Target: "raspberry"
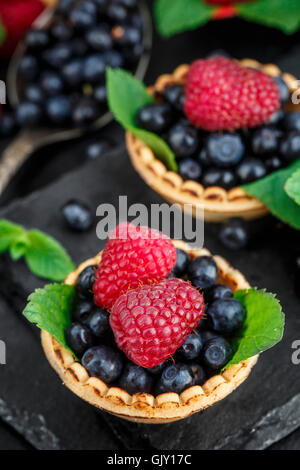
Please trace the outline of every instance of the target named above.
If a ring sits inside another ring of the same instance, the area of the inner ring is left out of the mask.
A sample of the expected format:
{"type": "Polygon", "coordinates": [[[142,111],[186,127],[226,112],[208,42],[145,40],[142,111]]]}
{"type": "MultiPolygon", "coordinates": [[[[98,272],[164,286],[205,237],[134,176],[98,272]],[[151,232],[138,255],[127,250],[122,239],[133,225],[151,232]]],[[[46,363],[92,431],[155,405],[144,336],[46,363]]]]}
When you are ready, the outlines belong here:
{"type": "Polygon", "coordinates": [[[222,57],[214,57],[209,59],[197,60],[191,64],[187,77],[185,89],[186,97],[184,111],[190,122],[197,126],[209,131],[221,130],[225,129],[230,130],[246,127],[254,127],[268,121],[272,114],[280,108],[280,99],[278,87],[273,79],[261,71],[244,67],[232,60],[222,57]]]}
{"type": "Polygon", "coordinates": [[[144,286],[130,291],[120,296],[114,304],[110,317],[110,324],[113,330],[117,344],[132,361],[145,368],[151,368],[158,365],[174,354],[177,349],[183,344],[190,333],[197,326],[204,311],[204,300],[199,291],[181,279],[166,279],[153,286],[144,286]]]}
{"type": "Polygon", "coordinates": [[[163,279],[170,273],[176,262],[176,250],[170,239],[157,230],[152,230],[147,227],[137,227],[126,222],[119,225],[110,235],[104,249],[99,267],[96,273],[96,278],[93,289],[95,295],[94,300],[98,306],[110,309],[118,297],[127,290],[136,288],[144,284],[153,284],[163,279]]]}

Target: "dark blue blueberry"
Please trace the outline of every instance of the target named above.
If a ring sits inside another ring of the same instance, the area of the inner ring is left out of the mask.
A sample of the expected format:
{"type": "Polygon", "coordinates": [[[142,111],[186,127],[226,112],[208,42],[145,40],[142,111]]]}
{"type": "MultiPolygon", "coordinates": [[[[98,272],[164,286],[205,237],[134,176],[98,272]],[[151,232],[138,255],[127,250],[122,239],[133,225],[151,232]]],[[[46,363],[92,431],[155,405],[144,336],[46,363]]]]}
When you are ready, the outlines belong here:
{"type": "Polygon", "coordinates": [[[180,122],[171,128],[169,132],[168,138],[168,142],[175,155],[179,158],[189,157],[195,153],[199,145],[199,141],[198,132],[196,128],[188,124],[184,121],[183,123],[180,122]]]}
{"type": "Polygon", "coordinates": [[[201,181],[204,187],[217,186],[221,187],[227,190],[237,186],[238,180],[236,174],[231,170],[227,169],[209,168],[203,172],[203,175],[201,181]]]}
{"type": "Polygon", "coordinates": [[[43,112],[41,107],[39,104],[25,101],[19,105],[16,112],[16,117],[18,125],[22,127],[33,127],[39,125],[43,116],[43,112]]]}
{"type": "Polygon", "coordinates": [[[104,62],[106,66],[108,66],[114,69],[115,68],[120,68],[123,66],[124,60],[120,52],[119,52],[115,50],[111,50],[103,53],[102,56],[104,62]]]}
{"type": "Polygon", "coordinates": [[[50,96],[54,96],[62,93],[64,87],[62,79],[58,73],[50,71],[46,71],[42,73],[40,80],[40,84],[42,89],[46,94],[50,96]]]}
{"type": "Polygon", "coordinates": [[[95,86],[93,92],[93,96],[96,101],[101,105],[105,104],[107,101],[107,90],[105,85],[104,84],[100,84],[102,85],[95,86]]]}
{"type": "Polygon", "coordinates": [[[97,13],[97,7],[94,2],[93,0],[80,0],[82,1],[78,2],[76,7],[80,10],[90,14],[92,15],[96,15],[97,13]]]}
{"type": "Polygon", "coordinates": [[[74,321],[80,322],[84,322],[84,321],[92,311],[95,306],[93,301],[91,300],[84,300],[86,299],[76,302],[76,303],[72,313],[72,317],[74,321]]]}
{"type": "Polygon", "coordinates": [[[1,116],[0,123],[0,135],[3,137],[7,137],[12,135],[17,131],[18,127],[16,120],[15,112],[7,111],[1,116]]]}
{"type": "MultiPolygon", "coordinates": [[[[203,330],[201,330],[201,337],[204,345],[210,340],[215,338],[219,338],[220,336],[215,332],[211,330],[205,329],[203,330]]],[[[206,327],[207,325],[207,320],[206,322],[206,327]]]]}
{"type": "Polygon", "coordinates": [[[277,84],[279,89],[280,99],[282,104],[286,104],[289,101],[290,97],[290,92],[289,88],[284,80],[281,76],[276,76],[278,77],[274,77],[274,79],[277,84]]]}
{"type": "Polygon", "coordinates": [[[84,355],[82,359],[82,364],[87,370],[91,376],[96,377],[102,380],[107,384],[114,382],[119,378],[122,372],[123,367],[123,363],[121,354],[116,350],[108,346],[102,345],[100,346],[95,346],[87,350],[84,355]]]}
{"type": "Polygon", "coordinates": [[[73,323],[68,326],[65,333],[66,339],[67,344],[76,355],[76,356],[81,357],[87,349],[94,345],[94,339],[93,335],[91,331],[87,326],[80,323],[73,323]]]}
{"type": "Polygon", "coordinates": [[[73,5],[74,0],[59,0],[58,4],[56,8],[56,11],[59,13],[63,15],[67,15],[71,9],[71,8],[73,5]]]}
{"type": "Polygon", "coordinates": [[[89,125],[99,117],[99,110],[96,104],[92,98],[83,97],[74,105],[72,115],[73,120],[75,125],[79,127],[84,127],[89,125]]]}
{"type": "Polygon", "coordinates": [[[72,39],[73,58],[74,57],[85,57],[88,51],[88,46],[85,41],[81,38],[80,37],[76,37],[72,39]]]}
{"type": "Polygon", "coordinates": [[[206,382],[206,377],[207,379],[206,373],[202,366],[196,363],[192,363],[194,364],[189,364],[189,366],[191,370],[193,378],[193,382],[192,384],[193,386],[197,385],[201,386],[202,385],[206,382]]]}
{"type": "Polygon", "coordinates": [[[232,355],[232,349],[230,343],[225,339],[221,337],[213,338],[207,341],[204,346],[202,354],[202,361],[205,366],[213,370],[217,370],[220,369],[226,365],[230,359],[232,355]]]}
{"type": "Polygon", "coordinates": [[[165,131],[171,124],[173,120],[173,115],[171,106],[167,103],[161,103],[159,104],[150,104],[143,107],[138,111],[136,119],[137,125],[142,128],[154,133],[161,133],[165,131]]]}
{"type": "Polygon", "coordinates": [[[96,24],[96,16],[88,12],[75,7],[71,12],[69,17],[71,23],[76,29],[81,30],[87,30],[96,24]]]}
{"type": "Polygon", "coordinates": [[[212,163],[209,156],[208,155],[207,150],[203,147],[200,151],[197,158],[198,158],[199,163],[205,168],[205,167],[209,167],[212,163]]]}
{"type": "Polygon", "coordinates": [[[158,365],[151,368],[146,369],[147,371],[148,372],[152,374],[152,375],[156,375],[156,376],[161,374],[164,369],[167,365],[167,361],[164,362],[158,365]]]}
{"type": "Polygon", "coordinates": [[[138,43],[132,46],[127,46],[122,49],[122,54],[124,57],[125,62],[129,65],[132,65],[137,63],[140,58],[143,52],[143,45],[142,43],[138,43]]]}
{"type": "Polygon", "coordinates": [[[287,134],[284,137],[281,142],[280,148],[280,152],[285,161],[290,162],[294,161],[300,157],[300,131],[292,131],[287,134]]]}
{"type": "Polygon", "coordinates": [[[244,308],[238,300],[234,299],[220,299],[222,300],[217,300],[210,304],[207,310],[207,319],[209,327],[218,333],[225,334],[229,334],[233,333],[242,328],[244,322],[246,317],[246,313],[244,308]]]}
{"type": "Polygon", "coordinates": [[[82,200],[74,199],[69,201],[62,207],[61,211],[67,226],[73,230],[81,232],[90,229],[93,223],[93,217],[90,208],[82,200]]]}
{"type": "Polygon", "coordinates": [[[202,173],[202,169],[200,164],[195,160],[191,158],[185,158],[179,161],[178,170],[179,175],[184,179],[182,180],[192,180],[199,181],[202,173]]]}
{"type": "Polygon", "coordinates": [[[128,363],[125,367],[121,376],[119,380],[120,387],[125,390],[130,394],[133,394],[141,392],[146,393],[150,393],[154,382],[153,377],[147,371],[147,370],[137,365],[132,363],[128,363]]]}
{"type": "Polygon", "coordinates": [[[164,90],[164,96],[167,101],[178,111],[182,111],[183,109],[185,98],[184,90],[182,85],[176,84],[172,84],[174,85],[168,85],[164,90]]]}
{"type": "Polygon", "coordinates": [[[62,41],[67,41],[71,39],[73,35],[73,30],[67,23],[62,21],[57,21],[59,22],[54,23],[52,27],[51,28],[51,32],[52,36],[55,40],[62,41]]]}
{"type": "Polygon", "coordinates": [[[65,124],[69,120],[71,116],[71,102],[69,96],[58,95],[49,98],[46,103],[46,112],[48,117],[52,123],[59,125],[65,124]]]}
{"type": "Polygon", "coordinates": [[[262,161],[256,158],[252,157],[246,157],[242,162],[236,169],[236,173],[241,183],[243,184],[252,182],[264,177],[267,174],[266,167],[262,161]]]}
{"type": "Polygon", "coordinates": [[[211,303],[215,301],[215,300],[219,300],[227,298],[232,298],[233,294],[232,290],[227,286],[222,284],[216,284],[210,288],[206,291],[205,292],[205,300],[207,303],[211,303]]]}
{"type": "Polygon", "coordinates": [[[122,5],[127,8],[135,8],[137,5],[137,0],[115,0],[115,2],[121,5],[122,5]]]}
{"type": "Polygon", "coordinates": [[[103,51],[109,50],[112,48],[113,42],[110,34],[108,30],[105,28],[101,26],[97,26],[92,28],[86,33],[86,41],[90,47],[96,51],[102,52],[103,51]]]}
{"type": "Polygon", "coordinates": [[[255,131],[252,138],[252,149],[255,155],[264,155],[277,152],[279,148],[280,139],[282,135],[281,131],[273,127],[269,126],[263,126],[255,131]]]}
{"type": "Polygon", "coordinates": [[[86,149],[86,156],[87,158],[92,160],[96,159],[100,157],[111,148],[110,142],[102,140],[104,141],[95,142],[88,145],[86,149]]]}
{"type": "Polygon", "coordinates": [[[111,2],[108,6],[106,13],[109,19],[119,24],[125,23],[128,18],[128,10],[121,4],[117,2],[111,2]]]}
{"type": "Polygon", "coordinates": [[[29,84],[25,87],[24,92],[24,99],[29,101],[32,102],[40,104],[44,104],[45,100],[45,94],[44,92],[38,84],[32,83],[34,84],[29,84]]]}
{"type": "Polygon", "coordinates": [[[188,277],[191,282],[194,286],[199,288],[206,289],[214,285],[217,279],[218,275],[218,268],[213,258],[209,256],[201,256],[196,258],[189,263],[187,271],[188,277]]]}
{"type": "Polygon", "coordinates": [[[80,274],[76,282],[76,291],[79,297],[84,299],[93,297],[93,285],[95,281],[95,273],[98,266],[94,265],[93,265],[86,267],[80,274]]]}
{"type": "Polygon", "coordinates": [[[286,130],[289,131],[300,131],[300,112],[299,112],[293,111],[295,112],[289,112],[285,113],[283,121],[283,125],[286,130]]]}
{"type": "Polygon", "coordinates": [[[205,146],[208,156],[213,164],[218,167],[225,168],[231,167],[237,165],[241,160],[244,154],[245,150],[245,146],[239,134],[227,133],[220,134],[216,133],[211,133],[207,139],[205,146]]]}
{"type": "Polygon", "coordinates": [[[27,81],[34,80],[37,76],[39,72],[39,68],[38,61],[36,57],[31,55],[24,55],[21,59],[19,65],[18,72],[21,78],[27,81]]]}
{"type": "Polygon", "coordinates": [[[47,49],[43,52],[42,57],[46,64],[54,68],[59,69],[68,61],[71,59],[73,51],[72,44],[71,42],[61,42],[49,49],[47,49]]]}
{"type": "Polygon", "coordinates": [[[202,339],[200,335],[196,334],[191,334],[181,346],[177,351],[183,359],[188,360],[192,360],[198,357],[202,349],[203,345],[202,339]]]}
{"type": "Polygon", "coordinates": [[[115,42],[118,46],[125,47],[131,47],[135,45],[136,44],[140,44],[142,39],[141,35],[141,31],[137,28],[130,26],[125,26],[119,30],[115,29],[115,31],[113,31],[113,35],[115,40],[115,42]]]}
{"type": "Polygon", "coordinates": [[[104,309],[95,307],[92,311],[84,320],[84,324],[88,326],[94,335],[98,338],[103,338],[110,328],[109,319],[109,313],[104,309]]]}
{"type": "Polygon", "coordinates": [[[167,367],[163,370],[161,377],[158,382],[156,386],[156,394],[166,393],[169,392],[180,393],[187,388],[193,385],[194,377],[192,371],[188,365],[179,363],[178,364],[174,364],[167,367]]]}
{"type": "Polygon", "coordinates": [[[189,256],[185,251],[178,248],[176,250],[176,262],[174,267],[172,271],[177,277],[181,277],[185,274],[190,260],[189,256]]]}
{"type": "Polygon", "coordinates": [[[206,57],[208,58],[223,57],[227,58],[231,58],[231,55],[226,51],[222,49],[216,49],[218,50],[214,50],[207,55],[206,57]]]}
{"type": "Polygon", "coordinates": [[[281,109],[280,109],[276,111],[271,115],[271,116],[268,121],[267,124],[274,126],[278,125],[283,120],[285,112],[281,109]]]}
{"type": "Polygon", "coordinates": [[[226,247],[232,250],[239,250],[246,247],[249,239],[247,226],[245,221],[240,218],[231,218],[223,223],[219,232],[219,238],[222,244],[226,247]]]}
{"type": "Polygon", "coordinates": [[[273,156],[265,160],[265,165],[268,173],[270,173],[279,169],[283,166],[283,163],[281,159],[277,156],[273,156]]]}
{"type": "Polygon", "coordinates": [[[39,50],[43,49],[48,46],[50,40],[48,32],[44,30],[34,29],[32,29],[27,32],[25,39],[25,43],[28,48],[34,50],[39,50]]]}
{"type": "Polygon", "coordinates": [[[80,58],[74,58],[69,62],[64,65],[62,69],[62,76],[67,85],[69,85],[73,87],[75,87],[81,84],[83,79],[83,60],[80,58]]]}
{"type": "Polygon", "coordinates": [[[83,75],[86,81],[92,83],[96,83],[104,79],[105,71],[105,64],[103,56],[100,54],[95,54],[86,58],[84,62],[83,69],[83,75]]]}

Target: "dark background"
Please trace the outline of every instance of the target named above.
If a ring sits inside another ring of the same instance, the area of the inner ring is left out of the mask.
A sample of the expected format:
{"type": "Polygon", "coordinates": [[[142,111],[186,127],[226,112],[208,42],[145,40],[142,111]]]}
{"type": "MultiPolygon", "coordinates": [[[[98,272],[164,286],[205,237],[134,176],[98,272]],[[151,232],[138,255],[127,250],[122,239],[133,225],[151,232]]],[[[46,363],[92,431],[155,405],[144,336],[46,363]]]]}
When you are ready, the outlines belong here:
{"type": "MultiPolygon", "coordinates": [[[[221,254],[244,273],[251,284],[278,294],[286,315],[286,327],[283,341],[262,356],[247,381],[227,398],[213,407],[186,420],[166,425],[139,425],[128,423],[96,410],[76,397],[64,387],[45,359],[41,349],[38,330],[26,322],[21,314],[29,292],[45,283],[31,275],[22,261],[13,263],[6,254],[0,256],[0,338],[7,344],[7,364],[0,367],[0,449],[260,449],[300,449],[300,366],[291,364],[292,342],[300,337],[299,287],[295,284],[295,258],[300,254],[299,233],[281,224],[270,216],[262,220],[253,222],[250,227],[253,238],[248,248],[239,252],[230,252],[220,245],[217,237],[218,227],[213,224],[205,224],[205,244],[212,252],[221,254]]],[[[104,246],[96,237],[94,229],[84,234],[76,234],[66,229],[60,215],[60,207],[71,198],[77,197],[87,202],[94,212],[99,204],[106,202],[117,204],[119,195],[128,195],[128,203],[142,202],[149,206],[153,202],[162,202],[161,198],[145,185],[131,167],[124,145],[123,132],[115,122],[103,129],[78,141],[52,145],[35,153],[14,178],[0,199],[0,215],[29,227],[40,228],[55,237],[67,248],[76,264],[93,255],[104,246]],[[113,150],[96,161],[88,161],[84,152],[89,142],[106,138],[112,143],[113,150]]],[[[155,34],[151,61],[146,77],[146,84],[152,83],[159,74],[171,71],[178,65],[206,55],[215,49],[224,49],[237,58],[250,57],[266,63],[274,62],[283,70],[300,77],[300,32],[289,37],[277,30],[235,19],[212,22],[200,29],[163,40],[155,34]]],[[[1,149],[7,145],[8,141],[1,141],[1,149]]],[[[2,75],[6,69],[2,63],[2,75]]]]}

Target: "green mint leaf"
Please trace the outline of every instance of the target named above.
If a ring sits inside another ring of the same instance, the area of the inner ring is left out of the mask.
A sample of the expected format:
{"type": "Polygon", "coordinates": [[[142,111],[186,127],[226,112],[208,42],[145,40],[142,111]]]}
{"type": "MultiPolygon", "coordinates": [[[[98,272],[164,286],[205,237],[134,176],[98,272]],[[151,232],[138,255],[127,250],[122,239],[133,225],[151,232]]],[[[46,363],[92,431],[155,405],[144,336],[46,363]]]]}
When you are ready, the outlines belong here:
{"type": "Polygon", "coordinates": [[[131,132],[138,138],[144,142],[152,149],[155,154],[170,170],[177,171],[177,166],[175,156],[167,144],[157,135],[139,128],[136,126],[135,121],[137,113],[142,106],[153,103],[153,98],[150,96],[142,82],[135,78],[128,72],[121,69],[115,69],[107,68],[106,74],[107,78],[107,91],[109,108],[113,113],[117,121],[127,130],[131,132]]]}
{"type": "Polygon", "coordinates": [[[248,20],[264,24],[271,27],[276,27],[284,31],[285,33],[290,34],[296,31],[300,26],[300,15],[299,0],[258,0],[242,5],[235,5],[236,8],[240,16],[247,20],[248,20]]]}
{"type": "Polygon", "coordinates": [[[264,178],[255,182],[243,185],[243,189],[250,195],[256,197],[268,207],[271,213],[284,222],[295,228],[300,230],[300,206],[288,196],[284,189],[286,182],[295,171],[300,168],[300,159],[299,159],[288,167],[284,169],[276,171],[264,178]]]}
{"type": "Polygon", "coordinates": [[[264,290],[258,290],[252,287],[251,289],[239,290],[234,293],[234,298],[240,301],[246,310],[246,318],[244,326],[239,338],[233,342],[235,352],[232,358],[225,367],[225,369],[229,367],[233,364],[237,364],[270,348],[276,344],[282,339],[284,327],[284,315],[279,302],[273,294],[268,293],[264,290]]]}
{"type": "Polygon", "coordinates": [[[161,35],[167,37],[177,33],[183,32],[183,31],[196,28],[209,21],[213,14],[215,8],[209,6],[202,0],[190,0],[186,1],[180,0],[155,0],[154,11],[157,28],[161,35]]]}
{"type": "Polygon", "coordinates": [[[71,322],[71,312],[73,307],[75,295],[75,288],[76,287],[64,284],[48,284],[42,289],[36,289],[28,298],[28,303],[23,312],[23,315],[32,323],[36,324],[39,328],[44,330],[51,334],[61,345],[70,350],[66,342],[65,335],[65,330],[71,322]]]}
{"type": "Polygon", "coordinates": [[[69,256],[63,247],[55,240],[51,237],[37,230],[30,230],[27,235],[28,235],[29,244],[24,255],[27,264],[30,270],[37,276],[55,281],[59,281],[64,280],[69,273],[75,269],[75,267],[69,256]]]}
{"type": "Polygon", "coordinates": [[[21,226],[4,219],[0,219],[0,253],[4,252],[4,251],[8,250],[12,243],[13,243],[23,237],[26,232],[21,226]]]}
{"type": "Polygon", "coordinates": [[[21,258],[25,254],[28,247],[28,240],[27,235],[25,232],[24,237],[21,237],[13,242],[11,244],[9,248],[9,252],[12,259],[15,261],[21,258]]]}
{"type": "Polygon", "coordinates": [[[299,206],[300,204],[300,169],[298,169],[289,177],[285,184],[284,188],[289,197],[293,199],[299,206]]]}

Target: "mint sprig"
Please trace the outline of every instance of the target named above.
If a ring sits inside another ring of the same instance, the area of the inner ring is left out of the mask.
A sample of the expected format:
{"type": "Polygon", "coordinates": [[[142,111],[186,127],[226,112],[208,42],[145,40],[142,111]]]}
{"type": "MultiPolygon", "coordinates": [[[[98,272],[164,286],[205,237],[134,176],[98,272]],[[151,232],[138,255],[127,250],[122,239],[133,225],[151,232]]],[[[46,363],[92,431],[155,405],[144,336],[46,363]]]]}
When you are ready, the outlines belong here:
{"type": "Polygon", "coordinates": [[[172,152],[167,143],[155,134],[139,128],[136,124],[136,116],[140,108],[146,105],[154,102],[143,83],[134,77],[128,72],[121,69],[115,69],[107,68],[106,73],[106,77],[108,101],[109,107],[118,122],[125,128],[151,148],[157,157],[166,165],[169,170],[177,171],[177,165],[174,153],[172,152]]]}
{"type": "Polygon", "coordinates": [[[63,346],[69,350],[74,354],[68,346],[65,337],[65,331],[67,327],[71,322],[71,314],[75,297],[75,288],[76,287],[64,284],[48,284],[42,289],[37,289],[28,297],[28,303],[23,312],[23,315],[32,323],[36,324],[39,328],[48,332],[63,346]]]}
{"type": "Polygon", "coordinates": [[[297,229],[300,230],[300,207],[294,200],[289,197],[284,188],[287,181],[296,170],[300,169],[300,158],[298,160],[285,169],[279,170],[271,174],[264,178],[249,184],[243,185],[243,188],[249,195],[257,197],[261,201],[268,207],[271,213],[284,222],[297,229]]]}
{"type": "Polygon", "coordinates": [[[8,250],[13,260],[17,260],[23,256],[26,263],[31,271],[39,277],[55,281],[62,281],[75,267],[71,259],[63,247],[53,238],[38,230],[27,230],[20,225],[11,222],[5,219],[0,219],[0,254],[8,250]]]}
{"type": "Polygon", "coordinates": [[[288,179],[285,184],[284,188],[289,197],[293,199],[299,206],[300,204],[300,168],[294,172],[288,179]]]}
{"type": "Polygon", "coordinates": [[[233,364],[237,364],[272,347],[282,339],[284,327],[284,315],[279,302],[276,298],[274,294],[268,293],[264,290],[252,289],[239,290],[234,293],[234,298],[240,301],[246,311],[246,318],[243,329],[237,339],[232,343],[235,351],[233,357],[224,368],[225,370],[233,364]]]}

